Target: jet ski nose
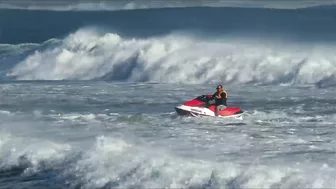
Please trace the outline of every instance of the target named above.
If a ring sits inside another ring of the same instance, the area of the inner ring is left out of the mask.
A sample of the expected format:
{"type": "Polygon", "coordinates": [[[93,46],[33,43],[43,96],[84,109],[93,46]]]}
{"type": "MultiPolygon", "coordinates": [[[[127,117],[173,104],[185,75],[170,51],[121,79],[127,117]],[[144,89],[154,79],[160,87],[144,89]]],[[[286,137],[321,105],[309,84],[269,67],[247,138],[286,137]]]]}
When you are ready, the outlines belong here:
{"type": "Polygon", "coordinates": [[[178,106],[174,107],[174,108],[177,114],[184,116],[191,114],[190,113],[190,112],[185,110],[180,107],[182,106],[178,106]]]}

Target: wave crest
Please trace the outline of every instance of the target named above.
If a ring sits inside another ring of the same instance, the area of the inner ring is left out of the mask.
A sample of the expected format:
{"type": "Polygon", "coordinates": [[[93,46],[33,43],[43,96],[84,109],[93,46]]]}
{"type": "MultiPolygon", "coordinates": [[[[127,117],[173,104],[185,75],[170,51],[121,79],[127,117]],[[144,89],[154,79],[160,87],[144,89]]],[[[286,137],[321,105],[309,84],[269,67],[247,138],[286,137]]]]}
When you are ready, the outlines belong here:
{"type": "Polygon", "coordinates": [[[93,29],[81,29],[65,38],[62,42],[56,45],[52,45],[47,49],[36,51],[14,67],[8,76],[13,76],[20,80],[91,80],[96,79],[141,82],[190,83],[197,83],[220,82],[242,84],[250,83],[259,84],[314,84],[326,80],[334,80],[336,71],[335,63],[336,58],[328,46],[313,46],[302,44],[292,44],[273,40],[240,38],[218,39],[214,40],[208,39],[201,39],[196,36],[192,37],[190,35],[174,34],[159,37],[143,38],[124,38],[114,33],[107,33],[101,34],[93,29]]]}

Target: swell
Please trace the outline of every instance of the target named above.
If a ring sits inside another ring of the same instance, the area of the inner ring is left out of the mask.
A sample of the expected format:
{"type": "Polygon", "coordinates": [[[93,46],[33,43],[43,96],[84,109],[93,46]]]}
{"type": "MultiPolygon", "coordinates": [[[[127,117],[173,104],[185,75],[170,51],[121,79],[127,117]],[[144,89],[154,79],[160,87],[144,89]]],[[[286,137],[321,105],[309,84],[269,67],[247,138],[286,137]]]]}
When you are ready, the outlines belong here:
{"type": "Polygon", "coordinates": [[[333,8],[329,9],[315,8],[309,9],[287,10],[273,9],[251,8],[195,7],[193,8],[175,8],[115,11],[69,12],[13,10],[4,9],[0,11],[0,43],[16,44],[19,43],[41,43],[52,38],[62,38],[80,28],[88,26],[95,26],[105,30],[115,32],[130,37],[146,37],[156,35],[164,35],[176,30],[180,31],[205,32],[207,36],[215,36],[231,34],[269,36],[280,36],[293,37],[303,40],[324,40],[326,41],[335,40],[336,25],[335,24],[336,14],[333,8]]]}
{"type": "Polygon", "coordinates": [[[105,0],[97,2],[98,1],[55,1],[51,0],[45,1],[32,0],[20,1],[14,1],[4,0],[0,2],[0,7],[6,9],[42,10],[63,11],[100,11],[98,10],[107,11],[137,9],[165,8],[170,7],[170,8],[183,7],[199,7],[203,6],[214,7],[254,7],[265,8],[288,9],[294,9],[312,7],[328,6],[333,5],[333,2],[323,2],[315,0],[303,1],[298,0],[286,1],[287,2],[276,0],[267,1],[244,0],[208,1],[208,0],[180,1],[176,0],[172,1],[141,0],[133,1],[115,0],[113,1],[105,0]]]}

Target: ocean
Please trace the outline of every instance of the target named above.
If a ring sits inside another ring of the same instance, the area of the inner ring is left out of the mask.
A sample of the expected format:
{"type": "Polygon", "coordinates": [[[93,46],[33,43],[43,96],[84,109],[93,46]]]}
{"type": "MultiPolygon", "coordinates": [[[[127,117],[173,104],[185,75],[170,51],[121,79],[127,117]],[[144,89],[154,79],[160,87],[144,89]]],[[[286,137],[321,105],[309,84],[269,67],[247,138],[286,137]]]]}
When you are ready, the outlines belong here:
{"type": "Polygon", "coordinates": [[[335,126],[336,114],[335,101],[336,69],[336,6],[328,1],[293,1],[289,2],[273,1],[177,1],[58,1],[30,1],[20,2],[0,0],[0,188],[66,188],[70,189],[147,188],[306,188],[336,188],[336,183],[336,138],[335,126]],[[208,117],[180,117],[174,111],[174,107],[200,95],[214,93],[217,84],[221,84],[228,93],[228,106],[241,107],[244,112],[242,120],[208,117]]]}

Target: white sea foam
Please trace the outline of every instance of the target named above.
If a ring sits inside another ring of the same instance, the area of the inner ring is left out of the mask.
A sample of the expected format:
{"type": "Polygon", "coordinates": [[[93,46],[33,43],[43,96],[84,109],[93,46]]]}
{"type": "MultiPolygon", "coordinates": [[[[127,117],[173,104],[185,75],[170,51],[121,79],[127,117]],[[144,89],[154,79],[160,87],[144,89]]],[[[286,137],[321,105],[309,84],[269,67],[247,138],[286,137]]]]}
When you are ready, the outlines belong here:
{"type": "Polygon", "coordinates": [[[214,82],[268,84],[313,84],[326,81],[330,84],[334,83],[336,71],[336,58],[334,54],[332,45],[322,44],[311,44],[283,42],[279,40],[255,39],[249,37],[217,39],[202,39],[184,34],[173,34],[165,36],[146,38],[124,38],[115,33],[101,33],[91,29],[81,29],[66,37],[60,45],[53,46],[44,50],[37,51],[15,66],[8,75],[14,76],[19,80],[85,80],[98,79],[132,81],[175,83],[199,83],[214,82]]]}

